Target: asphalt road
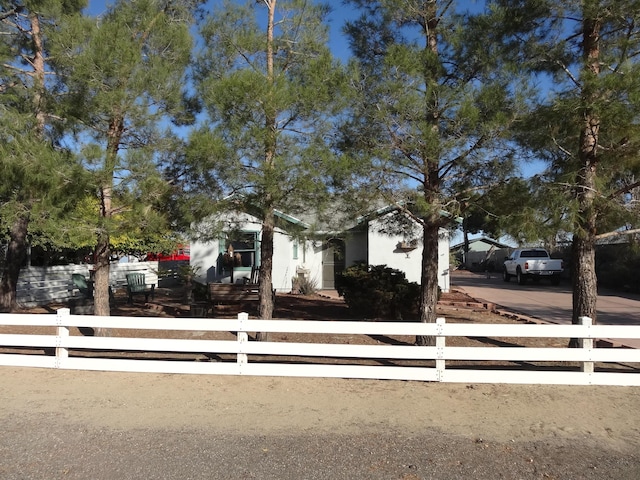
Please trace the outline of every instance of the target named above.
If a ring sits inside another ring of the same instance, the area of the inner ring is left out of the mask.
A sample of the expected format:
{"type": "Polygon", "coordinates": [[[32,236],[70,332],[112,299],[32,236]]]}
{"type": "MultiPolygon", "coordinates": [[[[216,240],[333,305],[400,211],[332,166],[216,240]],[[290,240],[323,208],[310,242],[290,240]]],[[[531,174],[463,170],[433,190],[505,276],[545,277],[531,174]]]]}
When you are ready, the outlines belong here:
{"type": "MultiPolygon", "coordinates": [[[[510,311],[520,313],[554,323],[565,324],[571,324],[572,308],[572,293],[570,284],[565,280],[558,286],[553,286],[547,278],[535,283],[531,281],[524,285],[518,285],[513,277],[510,282],[504,282],[500,273],[496,272],[490,274],[490,279],[484,274],[472,274],[468,272],[461,272],[452,274],[451,282],[452,288],[459,288],[474,298],[497,304],[510,311]]],[[[597,323],[611,325],[640,325],[640,296],[631,294],[601,290],[598,294],[597,305],[597,323]]],[[[640,348],[640,341],[625,341],[626,345],[640,348]]]]}

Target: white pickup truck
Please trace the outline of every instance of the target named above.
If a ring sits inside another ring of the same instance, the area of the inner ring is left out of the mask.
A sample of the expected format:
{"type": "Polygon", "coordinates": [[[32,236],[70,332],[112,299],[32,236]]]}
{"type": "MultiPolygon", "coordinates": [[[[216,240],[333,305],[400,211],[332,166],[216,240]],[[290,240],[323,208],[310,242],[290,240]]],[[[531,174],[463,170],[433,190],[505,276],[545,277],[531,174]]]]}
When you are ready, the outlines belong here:
{"type": "Polygon", "coordinates": [[[561,259],[551,259],[548,253],[545,249],[538,248],[516,249],[510,256],[506,258],[503,267],[503,280],[509,283],[511,276],[516,276],[518,284],[524,285],[529,277],[538,280],[543,277],[550,278],[552,284],[555,285],[559,284],[561,275],[563,270],[563,263],[561,259]]]}

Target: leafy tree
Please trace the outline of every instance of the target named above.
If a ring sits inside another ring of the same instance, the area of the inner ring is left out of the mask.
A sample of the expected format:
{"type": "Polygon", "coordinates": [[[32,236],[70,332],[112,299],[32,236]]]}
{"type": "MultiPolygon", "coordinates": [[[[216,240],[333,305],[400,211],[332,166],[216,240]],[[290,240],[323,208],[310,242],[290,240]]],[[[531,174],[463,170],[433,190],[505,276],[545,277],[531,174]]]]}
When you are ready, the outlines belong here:
{"type": "Polygon", "coordinates": [[[168,114],[178,110],[183,83],[192,45],[189,27],[194,4],[167,0],[135,0],[131,1],[116,1],[100,19],[84,18],[65,24],[66,37],[58,45],[56,52],[60,72],[65,75],[69,96],[74,102],[67,114],[81,122],[82,128],[78,132],[78,143],[87,168],[95,177],[98,206],[91,223],[97,239],[95,246],[95,315],[109,315],[108,279],[112,237],[127,231],[155,232],[166,229],[166,220],[158,203],[167,185],[158,172],[160,153],[175,148],[174,139],[167,126],[168,114]]]}
{"type": "Polygon", "coordinates": [[[264,0],[260,2],[248,1],[243,4],[227,1],[206,18],[201,29],[204,47],[196,62],[196,80],[199,97],[207,112],[209,121],[191,136],[187,161],[194,181],[214,198],[228,197],[232,200],[216,204],[222,210],[252,213],[261,220],[259,318],[270,319],[273,311],[272,280],[273,236],[276,223],[275,211],[302,212],[319,203],[328,191],[323,176],[334,163],[335,156],[330,144],[333,125],[331,116],[338,112],[344,75],[327,48],[326,6],[302,0],[264,0]]]}
{"type": "MultiPolygon", "coordinates": [[[[378,191],[386,202],[400,206],[422,226],[423,255],[422,259],[420,317],[422,322],[435,322],[438,293],[438,241],[440,228],[448,226],[452,218],[460,214],[463,204],[471,202],[511,175],[514,158],[506,140],[506,131],[519,113],[512,80],[517,77],[515,70],[507,72],[485,40],[487,33],[483,18],[456,13],[452,1],[409,0],[405,2],[350,0],[364,12],[359,19],[349,24],[346,29],[361,72],[358,101],[344,135],[344,148],[356,158],[361,171],[370,172],[371,191],[378,191]]],[[[433,338],[417,338],[419,344],[431,343],[433,338]]]]}
{"type": "Polygon", "coordinates": [[[537,82],[546,81],[552,92],[539,101],[530,118],[519,132],[519,140],[535,155],[547,161],[549,166],[544,175],[544,197],[553,201],[556,217],[564,222],[572,240],[573,323],[578,323],[581,316],[596,318],[597,282],[595,270],[595,243],[598,238],[626,226],[637,227],[639,219],[633,198],[637,195],[639,162],[637,154],[640,140],[637,112],[640,106],[640,63],[638,57],[640,42],[640,3],[609,0],[510,2],[499,0],[493,6],[507,35],[498,39],[505,49],[530,71],[537,82]]]}
{"type": "Polygon", "coordinates": [[[47,67],[49,63],[49,50],[59,32],[58,24],[66,18],[76,15],[85,4],[83,0],[43,0],[25,1],[13,0],[0,4],[0,55],[2,62],[0,69],[0,163],[3,173],[3,181],[0,187],[0,227],[9,240],[0,283],[0,309],[9,310],[15,307],[17,280],[26,254],[30,231],[46,228],[47,223],[55,222],[71,205],[76,189],[82,185],[82,176],[73,157],[59,147],[60,130],[56,115],[56,106],[60,100],[56,95],[58,82],[47,67]]]}

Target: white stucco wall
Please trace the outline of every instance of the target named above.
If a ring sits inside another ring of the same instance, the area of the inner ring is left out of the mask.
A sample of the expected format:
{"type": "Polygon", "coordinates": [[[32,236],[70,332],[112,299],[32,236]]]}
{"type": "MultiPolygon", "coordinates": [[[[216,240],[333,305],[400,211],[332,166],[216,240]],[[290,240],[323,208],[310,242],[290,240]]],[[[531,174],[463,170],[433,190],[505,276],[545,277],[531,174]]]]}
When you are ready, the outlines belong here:
{"type": "MultiPolygon", "coordinates": [[[[274,250],[272,276],[273,280],[273,286],[277,291],[286,292],[291,291],[292,279],[297,273],[298,267],[304,265],[304,252],[302,242],[298,248],[298,259],[294,258],[294,240],[282,230],[276,229],[274,236],[274,250]]],[[[230,276],[222,277],[217,270],[218,258],[221,250],[218,239],[208,242],[191,241],[191,265],[201,267],[197,280],[203,283],[215,282],[219,281],[230,282],[230,276]]],[[[235,227],[244,232],[261,232],[261,226],[255,217],[243,215],[240,221],[235,222],[235,227]]],[[[321,262],[317,261],[319,268],[316,264],[314,254],[307,255],[308,261],[307,269],[319,269],[315,274],[321,273],[321,262]]],[[[237,268],[234,272],[234,281],[237,282],[250,275],[250,271],[239,271],[237,268]]],[[[313,253],[313,249],[310,245],[307,249],[313,253]]]]}
{"type": "Polygon", "coordinates": [[[438,270],[439,274],[438,283],[443,292],[449,292],[450,288],[450,260],[449,256],[450,246],[450,232],[444,229],[440,229],[438,263],[438,270]]]}
{"type": "Polygon", "coordinates": [[[301,242],[298,252],[299,257],[296,266],[296,274],[300,273],[301,274],[313,281],[318,289],[322,287],[322,255],[321,242],[308,240],[304,244],[301,242]]]}
{"type": "MultiPolygon", "coordinates": [[[[417,247],[410,251],[403,251],[397,248],[399,242],[412,240],[398,235],[390,235],[378,232],[380,225],[378,219],[370,222],[367,235],[368,249],[368,264],[373,265],[385,265],[403,271],[410,282],[421,283],[422,241],[417,242],[417,247]]],[[[443,292],[448,292],[450,288],[449,263],[449,247],[450,239],[447,230],[441,229],[440,232],[438,262],[438,283],[443,292]]]]}

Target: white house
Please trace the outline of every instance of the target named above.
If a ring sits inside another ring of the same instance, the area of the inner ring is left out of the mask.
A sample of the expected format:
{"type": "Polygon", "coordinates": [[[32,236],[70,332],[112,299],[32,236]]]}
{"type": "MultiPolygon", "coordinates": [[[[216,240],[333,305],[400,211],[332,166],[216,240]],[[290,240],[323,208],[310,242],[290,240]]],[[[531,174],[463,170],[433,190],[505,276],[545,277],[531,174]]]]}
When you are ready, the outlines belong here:
{"type": "MultiPolygon", "coordinates": [[[[274,233],[273,286],[277,291],[291,292],[293,278],[303,276],[313,281],[319,289],[335,289],[335,276],[344,269],[358,262],[364,262],[370,265],[383,265],[403,271],[409,281],[420,283],[422,246],[418,235],[413,238],[402,235],[387,233],[385,226],[392,217],[401,213],[391,207],[354,220],[352,225],[339,232],[308,232],[308,225],[293,216],[277,213],[279,226],[274,233]]],[[[245,214],[234,218],[232,231],[211,242],[191,242],[191,265],[200,267],[198,280],[202,282],[247,282],[260,264],[260,247],[261,225],[257,218],[245,214]]],[[[438,252],[439,287],[444,291],[449,291],[449,231],[441,229],[438,252]]]]}

